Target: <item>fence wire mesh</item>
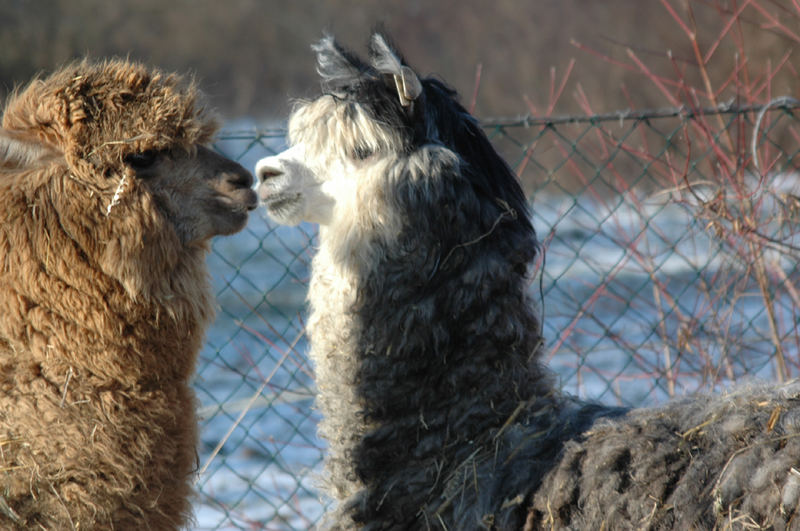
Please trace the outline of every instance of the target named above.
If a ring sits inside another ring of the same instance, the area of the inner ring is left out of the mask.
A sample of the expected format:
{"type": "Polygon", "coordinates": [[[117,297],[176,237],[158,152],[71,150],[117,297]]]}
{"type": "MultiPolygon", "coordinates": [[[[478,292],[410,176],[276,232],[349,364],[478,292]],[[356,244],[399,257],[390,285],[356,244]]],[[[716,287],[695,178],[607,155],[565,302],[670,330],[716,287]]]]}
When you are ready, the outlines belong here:
{"type": "MultiPolygon", "coordinates": [[[[714,109],[676,109],[591,116],[484,121],[486,133],[520,177],[531,200],[534,224],[546,251],[531,287],[543,313],[546,357],[567,392],[607,402],[638,406],[662,402],[672,396],[723,388],[734,381],[752,378],[779,380],[800,375],[800,341],[796,330],[800,313],[800,249],[799,108],[788,100],[775,105],[741,108],[731,105],[714,109]]],[[[317,232],[313,226],[278,227],[259,212],[240,235],[215,240],[210,263],[219,312],[201,355],[196,383],[201,419],[196,529],[308,529],[318,520],[327,504],[315,488],[326,446],[315,436],[318,413],[313,409],[314,383],[304,332],[304,296],[317,232]]],[[[250,168],[261,158],[284,148],[284,130],[228,130],[220,138],[216,148],[250,168]]]]}

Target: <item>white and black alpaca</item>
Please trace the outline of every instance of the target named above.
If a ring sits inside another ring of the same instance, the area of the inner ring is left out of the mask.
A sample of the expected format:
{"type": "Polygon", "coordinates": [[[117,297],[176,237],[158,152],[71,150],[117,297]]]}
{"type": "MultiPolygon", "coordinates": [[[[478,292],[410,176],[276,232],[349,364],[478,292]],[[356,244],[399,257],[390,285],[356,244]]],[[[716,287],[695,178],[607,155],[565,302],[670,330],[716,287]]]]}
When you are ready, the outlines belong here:
{"type": "Polygon", "coordinates": [[[419,79],[382,35],[372,37],[369,62],[362,61],[328,37],[315,46],[324,92],[318,99],[298,104],[289,121],[290,150],[258,162],[259,195],[274,220],[289,225],[305,220],[320,224],[319,249],[311,265],[309,331],[323,418],[319,432],[330,444],[326,473],[327,491],[339,503],[328,519],[333,528],[399,529],[434,528],[704,529],[755,526],[779,529],[800,527],[800,386],[748,389],[722,396],[676,402],[659,409],[626,410],[581,402],[560,392],[541,360],[540,325],[528,295],[529,268],[538,248],[523,192],[509,168],[494,150],[473,117],[456,101],[454,92],[437,79],[419,79]]]}

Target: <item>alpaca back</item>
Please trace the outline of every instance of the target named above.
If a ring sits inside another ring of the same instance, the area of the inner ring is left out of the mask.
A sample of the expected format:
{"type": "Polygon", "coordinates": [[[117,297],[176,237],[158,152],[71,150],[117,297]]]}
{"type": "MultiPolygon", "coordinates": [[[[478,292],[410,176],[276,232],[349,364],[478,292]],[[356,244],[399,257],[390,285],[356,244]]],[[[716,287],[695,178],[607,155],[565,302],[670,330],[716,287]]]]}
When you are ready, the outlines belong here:
{"type": "Polygon", "coordinates": [[[800,510],[800,383],[795,382],[782,386],[750,385],[719,396],[683,399],[659,408],[634,410],[622,418],[598,423],[579,438],[565,443],[563,451],[531,501],[526,529],[552,528],[591,529],[612,525],[654,529],[744,529],[749,528],[796,529],[800,510]]]}

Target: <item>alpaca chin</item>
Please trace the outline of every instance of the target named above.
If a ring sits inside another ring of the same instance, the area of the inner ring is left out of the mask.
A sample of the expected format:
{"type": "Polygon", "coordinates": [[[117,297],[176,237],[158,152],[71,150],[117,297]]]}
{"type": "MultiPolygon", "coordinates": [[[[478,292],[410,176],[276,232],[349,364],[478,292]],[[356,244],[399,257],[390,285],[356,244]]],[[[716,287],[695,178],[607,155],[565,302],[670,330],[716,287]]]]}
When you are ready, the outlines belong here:
{"type": "Polygon", "coordinates": [[[290,226],[295,226],[303,221],[304,213],[304,202],[301,196],[294,194],[289,195],[282,195],[272,196],[266,199],[262,199],[269,215],[274,221],[280,224],[290,226]]]}

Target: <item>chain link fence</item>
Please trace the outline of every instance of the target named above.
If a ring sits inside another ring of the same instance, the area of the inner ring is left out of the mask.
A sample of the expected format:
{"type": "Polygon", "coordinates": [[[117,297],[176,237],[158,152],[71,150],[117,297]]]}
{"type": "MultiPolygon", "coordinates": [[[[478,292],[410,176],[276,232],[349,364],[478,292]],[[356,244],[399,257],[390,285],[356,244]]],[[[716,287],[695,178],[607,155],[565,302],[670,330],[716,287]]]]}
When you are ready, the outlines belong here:
{"type": "MultiPolygon", "coordinates": [[[[486,132],[520,177],[532,202],[534,224],[546,251],[530,284],[543,316],[546,356],[567,392],[609,403],[641,406],[700,391],[718,391],[733,382],[754,378],[780,380],[800,375],[800,341],[796,330],[800,313],[800,230],[800,173],[798,169],[800,110],[792,100],[778,100],[765,107],[678,108],[638,113],[484,121],[486,132]]],[[[326,444],[317,438],[313,370],[306,356],[304,299],[316,234],[314,226],[278,227],[259,211],[242,233],[215,241],[210,263],[219,313],[200,358],[196,386],[201,421],[196,529],[308,529],[321,517],[326,503],[315,490],[315,474],[319,474],[326,444]]],[[[284,148],[284,131],[234,127],[222,134],[217,148],[251,169],[259,158],[284,148]]]]}

